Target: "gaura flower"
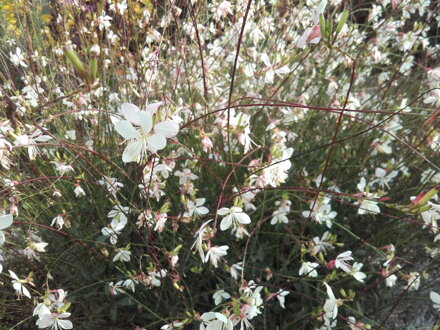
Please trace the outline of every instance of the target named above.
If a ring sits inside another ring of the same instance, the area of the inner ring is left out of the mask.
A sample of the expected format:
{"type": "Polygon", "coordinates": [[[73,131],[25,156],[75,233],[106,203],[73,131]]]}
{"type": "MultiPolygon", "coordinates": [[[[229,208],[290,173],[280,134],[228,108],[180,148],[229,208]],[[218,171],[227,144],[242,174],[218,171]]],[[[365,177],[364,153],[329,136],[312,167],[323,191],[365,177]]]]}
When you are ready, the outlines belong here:
{"type": "Polygon", "coordinates": [[[214,246],[209,248],[204,260],[205,264],[209,259],[216,269],[218,266],[218,260],[222,257],[226,255],[227,255],[227,251],[229,247],[225,245],[221,246],[214,246]]]}
{"type": "Polygon", "coordinates": [[[36,324],[40,330],[41,329],[51,327],[51,329],[56,329],[54,330],[63,329],[72,329],[73,325],[71,321],[67,320],[64,320],[69,317],[70,317],[71,313],[62,313],[60,314],[56,313],[52,313],[50,314],[45,314],[38,320],[37,320],[36,324]]]}
{"type": "Polygon", "coordinates": [[[338,307],[342,305],[343,303],[341,299],[336,299],[333,292],[331,288],[328,284],[324,282],[325,287],[326,285],[327,294],[329,298],[330,299],[326,299],[324,307],[324,311],[328,317],[329,318],[334,319],[337,317],[338,311],[338,307]]]}
{"type": "Polygon", "coordinates": [[[228,208],[222,208],[217,211],[218,215],[225,216],[222,220],[220,226],[220,228],[223,232],[232,226],[236,227],[238,223],[243,224],[247,224],[251,223],[251,219],[250,218],[247,214],[243,212],[241,208],[233,206],[234,207],[228,208]]]}
{"type": "Polygon", "coordinates": [[[316,277],[318,276],[318,272],[316,270],[319,266],[319,264],[318,263],[310,262],[303,262],[301,267],[299,271],[299,276],[304,275],[308,277],[316,277]]]}
{"type": "Polygon", "coordinates": [[[26,280],[20,280],[16,274],[13,271],[9,270],[10,275],[13,280],[11,281],[14,289],[15,289],[17,295],[20,296],[24,295],[30,299],[31,297],[29,290],[25,287],[22,283],[26,282],[26,280]]]}
{"type": "Polygon", "coordinates": [[[125,217],[121,219],[115,218],[114,218],[111,222],[109,227],[106,227],[102,228],[101,232],[106,238],[110,236],[110,240],[111,244],[115,245],[117,243],[118,235],[120,235],[122,231],[127,223],[127,218],[125,217]]]}
{"type": "Polygon", "coordinates": [[[142,111],[135,105],[128,103],[124,103],[121,108],[121,112],[126,120],[121,120],[114,123],[116,131],[129,142],[124,151],[122,158],[123,162],[139,162],[148,151],[155,153],[166,147],[166,139],[176,136],[179,130],[178,124],[174,121],[168,119],[155,124],[153,122],[153,114],[161,104],[153,104],[148,106],[146,111],[142,111]]]}

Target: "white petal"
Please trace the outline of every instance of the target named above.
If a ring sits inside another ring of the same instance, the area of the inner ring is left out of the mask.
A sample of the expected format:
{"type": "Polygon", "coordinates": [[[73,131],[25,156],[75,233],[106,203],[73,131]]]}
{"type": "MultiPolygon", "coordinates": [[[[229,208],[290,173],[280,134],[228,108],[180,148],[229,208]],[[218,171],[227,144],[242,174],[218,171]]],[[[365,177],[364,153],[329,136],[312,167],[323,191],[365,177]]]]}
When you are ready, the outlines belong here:
{"type": "Polygon", "coordinates": [[[303,49],[305,46],[307,39],[310,34],[312,30],[311,28],[307,28],[303,33],[301,37],[298,40],[296,46],[299,48],[303,49]]]}
{"type": "Polygon", "coordinates": [[[375,172],[375,176],[378,177],[385,177],[386,174],[386,170],[385,170],[381,168],[376,168],[375,172]]]}
{"type": "Polygon", "coordinates": [[[227,323],[227,319],[226,316],[220,313],[215,313],[216,318],[220,321],[224,323],[227,323]]]}
{"type": "Polygon", "coordinates": [[[327,294],[331,300],[335,300],[335,297],[331,288],[328,284],[324,282],[325,287],[326,285],[327,294]]]}
{"type": "Polygon", "coordinates": [[[251,220],[249,216],[245,213],[239,213],[235,216],[237,216],[237,220],[242,224],[247,224],[251,223],[251,220]]]}
{"type": "Polygon", "coordinates": [[[123,137],[126,139],[132,139],[136,138],[140,136],[140,134],[133,126],[129,121],[125,120],[122,120],[115,123],[115,128],[118,133],[123,137]]]}
{"type": "Polygon", "coordinates": [[[155,125],[154,130],[157,133],[161,133],[164,137],[169,138],[176,136],[179,130],[179,126],[175,121],[171,120],[166,120],[164,121],[159,123],[155,125]]]}
{"type": "Polygon", "coordinates": [[[223,231],[227,230],[231,225],[232,223],[232,216],[228,215],[230,216],[227,216],[222,220],[220,225],[220,229],[223,231]]]}
{"type": "Polygon", "coordinates": [[[209,209],[203,206],[197,208],[197,213],[201,215],[205,215],[209,213],[209,209]]]}
{"type": "Polygon", "coordinates": [[[12,225],[13,221],[13,216],[11,214],[8,214],[0,216],[0,230],[1,230],[5,229],[12,225]]]}
{"type": "Polygon", "coordinates": [[[111,228],[105,227],[101,229],[101,233],[105,236],[107,237],[111,235],[112,235],[113,231],[111,228]]]}
{"type": "Polygon", "coordinates": [[[140,110],[136,105],[129,103],[123,103],[121,106],[121,112],[125,118],[126,119],[132,123],[139,125],[140,125],[139,118],[139,114],[140,110]]]}
{"type": "Polygon", "coordinates": [[[437,293],[433,291],[431,292],[430,293],[430,298],[434,303],[439,304],[440,304],[440,294],[437,293]]]}
{"type": "Polygon", "coordinates": [[[226,208],[222,208],[218,210],[217,213],[217,214],[222,216],[226,215],[230,213],[230,209],[226,208]]]}
{"type": "Polygon", "coordinates": [[[278,74],[285,74],[290,72],[290,70],[288,66],[286,65],[282,67],[277,69],[276,72],[278,74]]]}
{"type": "Polygon", "coordinates": [[[46,142],[52,139],[52,137],[47,135],[42,135],[34,139],[34,141],[41,142],[46,142]]]}
{"type": "Polygon", "coordinates": [[[152,118],[151,114],[144,111],[140,111],[142,112],[139,112],[139,118],[141,127],[144,134],[148,134],[151,131],[152,127],[152,118]]]}
{"type": "Polygon", "coordinates": [[[263,61],[265,65],[269,67],[270,66],[272,65],[268,56],[266,53],[263,53],[261,56],[261,60],[263,61]]]}
{"type": "Polygon", "coordinates": [[[58,323],[61,328],[64,329],[72,329],[73,327],[73,325],[71,321],[67,320],[62,320],[58,319],[58,323]]]}
{"type": "Polygon", "coordinates": [[[18,276],[12,271],[10,270],[8,270],[10,274],[11,277],[16,280],[19,280],[18,276]]]}
{"type": "Polygon", "coordinates": [[[349,250],[350,251],[346,251],[338,255],[336,259],[339,259],[344,258],[346,260],[353,260],[353,257],[351,257],[352,252],[349,250]]]}
{"type": "Polygon", "coordinates": [[[27,288],[22,285],[21,287],[22,289],[23,294],[30,299],[31,297],[30,293],[27,288]]]}
{"type": "Polygon", "coordinates": [[[166,144],[166,138],[161,134],[154,134],[146,139],[149,145],[151,150],[154,152],[165,148],[166,144]]]}
{"type": "Polygon", "coordinates": [[[128,162],[133,162],[137,161],[142,151],[143,147],[143,141],[142,139],[138,139],[130,142],[126,147],[123,153],[122,158],[123,162],[127,163],[128,162]]]}
{"type": "Polygon", "coordinates": [[[147,105],[146,110],[147,111],[151,114],[155,114],[158,109],[163,103],[164,102],[158,102],[154,103],[147,105]]]}

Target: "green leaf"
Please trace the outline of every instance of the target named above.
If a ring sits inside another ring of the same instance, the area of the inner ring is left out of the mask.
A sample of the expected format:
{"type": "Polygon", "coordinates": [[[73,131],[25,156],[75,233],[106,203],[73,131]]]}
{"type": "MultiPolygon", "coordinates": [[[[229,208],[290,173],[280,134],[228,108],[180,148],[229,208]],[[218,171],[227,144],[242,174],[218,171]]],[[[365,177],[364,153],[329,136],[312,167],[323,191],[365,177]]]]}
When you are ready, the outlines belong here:
{"type": "Polygon", "coordinates": [[[68,60],[80,74],[84,75],[86,74],[86,70],[84,65],[75,52],[70,48],[65,47],[67,48],[64,49],[64,53],[68,60]]]}
{"type": "Polygon", "coordinates": [[[347,20],[349,12],[348,10],[344,10],[344,12],[343,12],[340,20],[336,28],[335,38],[336,38],[338,34],[339,34],[347,20]]]}

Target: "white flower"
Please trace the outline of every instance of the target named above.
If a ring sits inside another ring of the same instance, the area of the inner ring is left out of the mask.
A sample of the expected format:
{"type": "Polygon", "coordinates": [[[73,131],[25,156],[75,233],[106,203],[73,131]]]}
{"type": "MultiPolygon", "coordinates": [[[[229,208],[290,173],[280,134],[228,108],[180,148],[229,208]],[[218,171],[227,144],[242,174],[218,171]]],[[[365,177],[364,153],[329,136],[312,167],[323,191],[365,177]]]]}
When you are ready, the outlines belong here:
{"type": "Polygon", "coordinates": [[[239,271],[240,273],[243,269],[242,264],[242,262],[238,262],[238,263],[231,265],[230,270],[231,277],[234,279],[237,279],[239,275],[239,271]]]}
{"type": "Polygon", "coordinates": [[[125,102],[122,106],[122,113],[126,120],[121,120],[114,123],[115,128],[118,133],[128,141],[128,144],[123,153],[122,160],[125,162],[139,162],[146,154],[147,150],[148,150],[154,153],[165,148],[166,146],[166,139],[176,136],[179,130],[178,124],[172,120],[166,120],[158,123],[153,126],[153,119],[151,111],[142,111],[136,106],[125,102]],[[135,128],[133,125],[140,126],[140,129],[135,128]]]}
{"type": "Polygon", "coordinates": [[[201,318],[202,322],[200,325],[200,330],[232,330],[233,328],[233,324],[231,320],[229,319],[224,315],[220,313],[212,312],[208,312],[203,314],[202,314],[200,318],[201,318]]]}
{"type": "Polygon", "coordinates": [[[338,311],[338,306],[340,306],[344,303],[339,299],[336,299],[331,288],[328,284],[324,282],[325,287],[326,285],[327,293],[329,299],[327,299],[323,308],[328,318],[334,319],[337,317],[338,311]]]}
{"type": "Polygon", "coordinates": [[[332,248],[332,244],[327,241],[330,235],[330,232],[326,231],[323,235],[321,239],[318,237],[314,237],[313,240],[314,245],[313,248],[313,253],[316,254],[320,253],[321,252],[326,255],[327,251],[325,251],[329,248],[332,248]]]}
{"type": "Polygon", "coordinates": [[[286,74],[290,72],[289,66],[285,65],[280,67],[280,65],[276,65],[272,64],[267,54],[263,53],[261,56],[261,60],[263,61],[266,66],[265,81],[266,84],[271,84],[274,82],[275,74],[280,75],[286,74]],[[279,67],[277,68],[275,70],[275,67],[279,67]]]}
{"type": "Polygon", "coordinates": [[[222,245],[224,246],[214,246],[209,248],[204,260],[205,264],[209,259],[216,269],[218,266],[218,260],[222,257],[226,255],[227,255],[227,250],[230,248],[226,245],[222,245]]]}
{"type": "Polygon", "coordinates": [[[66,163],[61,161],[56,161],[55,163],[56,169],[60,174],[62,176],[66,174],[66,173],[73,172],[74,170],[74,168],[70,165],[66,165],[66,163]]]}
{"type": "Polygon", "coordinates": [[[102,11],[101,15],[98,18],[99,30],[103,31],[101,30],[107,29],[111,26],[111,22],[112,18],[110,16],[106,15],[105,11],[102,11]]]}
{"type": "Polygon", "coordinates": [[[114,258],[113,257],[113,262],[120,261],[124,262],[128,262],[130,261],[131,251],[124,249],[118,249],[118,251],[114,258]]]}
{"type": "Polygon", "coordinates": [[[407,285],[405,288],[405,289],[412,290],[418,290],[420,285],[421,279],[421,275],[417,272],[411,272],[409,275],[408,279],[407,277],[407,285]]]}
{"type": "Polygon", "coordinates": [[[277,210],[278,211],[273,212],[272,217],[270,224],[274,225],[278,223],[288,223],[288,219],[286,215],[289,212],[284,211],[281,211],[277,210]]]}
{"type": "MultiPolygon", "coordinates": [[[[429,95],[430,96],[425,97],[423,103],[427,104],[431,104],[432,106],[436,107],[440,106],[440,92],[438,89],[434,89],[436,90],[431,91],[429,95]]],[[[18,51],[18,48],[17,49],[18,51]]]]}
{"type": "Polygon", "coordinates": [[[110,10],[115,12],[119,12],[120,15],[123,15],[125,11],[128,7],[126,0],[123,0],[115,4],[111,4],[109,8],[110,10]]]}
{"type": "Polygon", "coordinates": [[[431,299],[433,303],[433,307],[439,311],[440,311],[440,295],[437,293],[433,291],[431,291],[430,294],[430,299],[431,299]]]}
{"type": "Polygon", "coordinates": [[[216,306],[222,303],[223,301],[228,299],[231,298],[230,294],[226,292],[223,290],[218,290],[213,294],[213,298],[216,306]]]}
{"type": "Polygon", "coordinates": [[[116,197],[116,194],[120,189],[121,188],[125,186],[121,183],[116,181],[116,180],[117,179],[104,176],[103,179],[98,181],[99,184],[107,186],[106,187],[107,191],[115,197],[116,197]]]}
{"type": "Polygon", "coordinates": [[[198,176],[192,173],[190,169],[184,169],[183,172],[179,171],[177,171],[173,174],[176,176],[180,177],[179,182],[180,185],[186,184],[186,183],[196,179],[198,178],[198,176]]]}
{"type": "Polygon", "coordinates": [[[388,183],[398,175],[398,171],[394,170],[387,174],[387,172],[385,169],[378,167],[375,171],[375,175],[376,179],[372,181],[372,184],[377,183],[378,183],[381,188],[385,187],[385,185],[388,189],[390,188],[388,183]]]}
{"type": "Polygon", "coordinates": [[[359,215],[368,214],[375,214],[380,213],[380,209],[377,202],[371,200],[363,199],[359,206],[358,213],[359,215]]]}
{"type": "Polygon", "coordinates": [[[315,221],[316,221],[321,224],[325,222],[328,228],[331,228],[332,224],[332,220],[336,217],[337,213],[337,212],[331,210],[331,205],[329,204],[323,204],[325,205],[321,205],[315,213],[314,216],[315,221]]]}
{"type": "Polygon", "coordinates": [[[155,223],[154,231],[157,231],[162,232],[165,226],[165,224],[168,218],[167,215],[167,213],[156,213],[155,217],[156,225],[155,223]]]}
{"type": "Polygon", "coordinates": [[[14,290],[15,288],[16,293],[19,297],[22,295],[24,295],[30,299],[31,297],[30,293],[26,287],[22,284],[26,280],[20,280],[16,274],[13,271],[9,270],[10,276],[13,278],[12,282],[14,290]]]}
{"type": "MultiPolygon", "coordinates": [[[[123,280],[123,285],[126,289],[130,289],[133,292],[135,292],[135,284],[139,284],[138,283],[136,280],[129,278],[124,281],[123,280]]],[[[159,282],[159,287],[160,285],[160,280],[159,282]]]]}
{"type": "Polygon", "coordinates": [[[61,230],[64,224],[64,220],[63,215],[60,214],[58,215],[52,220],[51,225],[52,226],[54,226],[55,222],[58,228],[58,230],[61,230]]]}
{"type": "Polygon", "coordinates": [[[113,209],[108,213],[108,217],[112,219],[116,219],[118,221],[126,221],[127,219],[126,215],[125,214],[129,213],[129,207],[122,207],[118,205],[115,205],[113,209]]]}
{"type": "Polygon", "coordinates": [[[51,314],[50,310],[46,305],[45,303],[40,303],[34,308],[33,315],[34,316],[38,315],[39,318],[42,318],[44,314],[45,315],[49,315],[51,314]]]}
{"type": "Polygon", "coordinates": [[[166,270],[162,270],[164,269],[161,270],[157,272],[156,271],[152,271],[148,273],[150,278],[151,284],[153,286],[157,287],[161,286],[161,279],[163,279],[166,275],[166,270]]]}
{"type": "Polygon", "coordinates": [[[202,224],[202,226],[197,231],[194,235],[196,238],[196,240],[191,247],[192,250],[195,246],[202,260],[203,261],[205,257],[203,249],[203,241],[205,237],[204,237],[210,229],[211,228],[206,226],[214,219],[211,219],[202,224]]]}
{"type": "Polygon", "coordinates": [[[123,285],[122,286],[123,281],[120,281],[115,284],[112,282],[109,283],[109,290],[111,295],[115,296],[119,294],[119,293],[123,293],[126,292],[122,289],[123,285]]]}
{"type": "Polygon", "coordinates": [[[398,279],[396,275],[393,274],[386,277],[386,285],[389,287],[393,287],[396,283],[397,279],[398,279]]]}
{"type": "Polygon", "coordinates": [[[187,203],[188,212],[184,212],[184,217],[189,217],[193,216],[193,214],[196,216],[202,216],[208,214],[209,212],[208,208],[202,205],[204,204],[206,199],[204,198],[199,198],[195,200],[195,204],[193,201],[189,200],[187,203]]]}
{"type": "Polygon", "coordinates": [[[47,247],[48,243],[44,242],[41,242],[37,243],[31,243],[30,246],[32,249],[38,252],[46,252],[45,248],[47,247]]]}
{"type": "Polygon", "coordinates": [[[78,184],[77,184],[74,190],[74,192],[77,198],[79,198],[85,196],[85,192],[82,187],[78,184]]]}
{"type": "MultiPolygon", "coordinates": [[[[367,214],[373,214],[380,213],[380,209],[377,202],[372,200],[366,199],[365,198],[358,202],[356,203],[359,204],[358,214],[360,215],[367,214]]],[[[368,192],[367,185],[365,178],[362,177],[357,185],[357,187],[367,198],[371,198],[376,196],[375,195],[368,192]]]]}
{"type": "Polygon", "coordinates": [[[28,67],[26,63],[23,55],[21,49],[17,47],[16,50],[15,54],[11,52],[10,53],[10,59],[12,63],[16,66],[28,67]]]}
{"type": "Polygon", "coordinates": [[[357,280],[363,283],[365,278],[366,278],[366,274],[360,271],[360,270],[363,266],[363,264],[362,263],[354,262],[353,266],[352,267],[352,271],[349,273],[357,280]]]}
{"type": "Polygon", "coordinates": [[[121,232],[124,228],[127,223],[127,218],[124,216],[125,217],[120,220],[118,218],[114,218],[111,222],[109,227],[105,227],[101,229],[102,234],[106,237],[110,237],[110,241],[113,245],[117,243],[117,239],[121,232]]]}
{"type": "Polygon", "coordinates": [[[301,267],[299,271],[299,274],[300,276],[305,274],[308,277],[317,277],[318,275],[316,268],[320,266],[319,265],[318,263],[310,262],[303,262],[301,267]]]}
{"type": "Polygon", "coordinates": [[[28,149],[28,154],[30,159],[33,160],[35,159],[39,152],[37,146],[35,146],[36,143],[41,142],[43,143],[48,141],[52,139],[52,137],[45,135],[38,129],[36,131],[29,135],[23,134],[25,135],[18,136],[14,141],[14,145],[22,145],[27,147],[28,149]]]}
{"type": "Polygon", "coordinates": [[[351,265],[347,263],[347,261],[354,260],[353,257],[351,257],[352,252],[351,251],[347,251],[345,252],[340,254],[336,257],[335,262],[335,267],[338,268],[339,268],[348,273],[349,273],[352,271],[352,267],[351,265]]]}
{"type": "Polygon", "coordinates": [[[245,214],[241,208],[233,206],[234,207],[228,208],[222,208],[217,211],[218,215],[225,216],[222,220],[220,226],[220,230],[224,231],[228,229],[232,226],[234,227],[238,225],[238,223],[243,224],[247,224],[251,223],[251,219],[246,213],[245,214]]]}
{"type": "Polygon", "coordinates": [[[42,329],[50,327],[54,330],[63,329],[71,329],[74,327],[73,326],[72,322],[68,320],[63,320],[66,318],[70,317],[71,313],[62,313],[60,314],[56,313],[53,313],[49,314],[44,314],[36,323],[39,329],[42,329]]]}

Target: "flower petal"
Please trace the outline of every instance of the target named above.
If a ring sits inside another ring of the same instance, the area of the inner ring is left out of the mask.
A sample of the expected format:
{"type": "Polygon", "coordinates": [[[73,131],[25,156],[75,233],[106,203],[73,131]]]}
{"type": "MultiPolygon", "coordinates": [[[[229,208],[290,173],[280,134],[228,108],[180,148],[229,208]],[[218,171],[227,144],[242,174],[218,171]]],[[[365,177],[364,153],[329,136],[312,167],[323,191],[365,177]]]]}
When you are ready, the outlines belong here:
{"type": "Polygon", "coordinates": [[[121,106],[121,112],[125,118],[127,120],[135,124],[140,125],[139,118],[139,114],[140,110],[136,105],[129,103],[123,103],[121,106]]]}
{"type": "Polygon", "coordinates": [[[152,124],[153,120],[152,119],[152,115],[149,113],[144,111],[140,111],[138,117],[139,115],[140,124],[142,131],[144,134],[148,134],[151,130],[152,128],[152,124]]]}
{"type": "Polygon", "coordinates": [[[157,111],[159,107],[164,103],[162,102],[155,102],[157,103],[153,103],[148,105],[147,106],[145,110],[149,112],[152,115],[154,115],[157,111]]]}
{"type": "Polygon", "coordinates": [[[154,129],[156,133],[162,134],[164,137],[169,138],[176,136],[179,130],[179,125],[175,122],[172,120],[166,120],[164,121],[159,123],[155,125],[154,129]]]}
{"type": "Polygon", "coordinates": [[[251,223],[251,219],[250,218],[247,214],[242,212],[243,213],[240,213],[236,214],[237,219],[239,223],[243,224],[247,224],[251,223]]]}
{"type": "Polygon", "coordinates": [[[440,294],[437,293],[433,291],[431,291],[430,294],[430,299],[436,304],[440,304],[440,294]]]}
{"type": "Polygon", "coordinates": [[[232,224],[232,217],[231,215],[224,217],[220,224],[220,228],[223,232],[224,231],[228,229],[229,229],[232,224]]]}
{"type": "Polygon", "coordinates": [[[120,135],[126,139],[132,139],[136,138],[140,136],[140,134],[133,126],[129,121],[126,120],[123,120],[116,122],[114,126],[116,130],[120,135]]]}
{"type": "Polygon", "coordinates": [[[127,163],[128,162],[136,162],[138,159],[142,151],[143,147],[143,141],[142,139],[138,139],[130,142],[126,147],[123,153],[122,158],[123,162],[127,163]]]}
{"type": "Polygon", "coordinates": [[[62,320],[58,319],[57,321],[59,326],[63,329],[73,329],[73,325],[71,321],[67,320],[62,320]]]}
{"type": "Polygon", "coordinates": [[[155,152],[159,150],[164,149],[166,145],[166,139],[164,136],[164,135],[156,133],[147,138],[147,141],[150,148],[153,152],[155,152]]]}
{"type": "Polygon", "coordinates": [[[18,276],[15,274],[16,273],[10,270],[8,270],[10,274],[11,277],[16,280],[19,280],[18,276]]]}
{"type": "Polygon", "coordinates": [[[230,209],[228,208],[222,208],[218,210],[217,213],[217,214],[222,216],[226,215],[230,213],[230,209]]]}
{"type": "Polygon", "coordinates": [[[21,287],[23,295],[24,295],[30,299],[31,299],[31,296],[29,291],[25,286],[21,285],[21,287]]]}

